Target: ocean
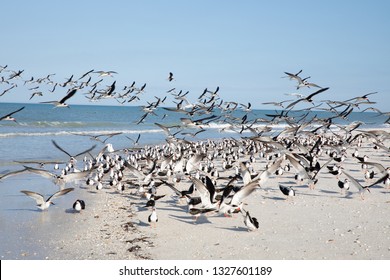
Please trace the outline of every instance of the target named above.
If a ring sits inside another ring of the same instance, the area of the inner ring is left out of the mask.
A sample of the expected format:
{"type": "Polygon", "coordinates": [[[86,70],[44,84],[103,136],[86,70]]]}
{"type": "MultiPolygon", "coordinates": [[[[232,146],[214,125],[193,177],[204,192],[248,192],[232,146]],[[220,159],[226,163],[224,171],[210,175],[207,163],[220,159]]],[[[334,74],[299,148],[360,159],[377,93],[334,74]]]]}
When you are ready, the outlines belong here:
{"type": "MultiPolygon", "coordinates": [[[[135,144],[126,137],[136,140],[140,133],[139,146],[165,143],[166,134],[154,123],[158,123],[168,126],[174,126],[181,125],[180,117],[189,117],[181,113],[174,112],[159,108],[154,111],[156,115],[150,113],[142,123],[136,124],[145,113],[140,106],[113,106],[91,105],[72,105],[68,108],[55,108],[50,104],[34,104],[0,103],[0,116],[4,115],[25,106],[24,110],[14,115],[17,121],[0,121],[0,166],[5,167],[15,165],[14,161],[27,160],[35,160],[64,159],[64,154],[52,145],[51,140],[55,140],[58,144],[70,153],[75,154],[97,143],[96,151],[102,148],[104,144],[76,134],[100,135],[110,133],[122,133],[106,141],[112,143],[115,149],[132,148],[135,144]]],[[[189,135],[184,135],[180,133],[197,132],[196,128],[181,130],[175,137],[193,140],[215,138],[251,136],[247,131],[239,135],[240,126],[234,131],[228,129],[229,125],[222,117],[202,127],[207,130],[193,137],[189,135]]],[[[387,117],[374,112],[353,112],[347,119],[336,119],[336,123],[345,124],[358,121],[366,123],[360,127],[368,128],[388,126],[383,124],[387,117]]],[[[252,110],[248,115],[248,120],[265,118],[270,119],[266,114],[275,114],[276,110],[252,110]]],[[[333,115],[327,112],[322,111],[309,113],[323,119],[333,115]]],[[[285,124],[270,125],[273,129],[272,133],[276,133],[286,126],[285,124]]],[[[235,118],[242,118],[247,112],[239,110],[233,113],[235,118]]],[[[214,114],[220,117],[221,111],[215,110],[214,114]]],[[[193,119],[205,117],[209,115],[193,116],[193,119]]],[[[171,133],[179,131],[175,127],[171,133]]],[[[99,138],[105,141],[106,137],[103,136],[99,138]]],[[[259,123],[260,126],[265,124],[259,123]]]]}
{"type": "MultiPolygon", "coordinates": [[[[17,122],[0,120],[0,174],[5,174],[11,171],[23,169],[21,164],[16,161],[67,161],[69,157],[53,146],[52,139],[70,154],[77,154],[95,145],[97,146],[91,153],[96,154],[103,148],[105,144],[79,134],[98,135],[110,133],[121,133],[108,139],[106,143],[111,143],[115,150],[134,147],[134,142],[126,137],[136,140],[140,134],[138,147],[165,143],[166,135],[155,123],[159,123],[168,126],[181,126],[181,118],[188,116],[159,107],[154,111],[156,115],[150,113],[142,123],[137,123],[145,113],[140,106],[70,105],[70,108],[55,108],[49,104],[38,104],[0,103],[0,117],[25,106],[23,110],[14,115],[17,122]]],[[[2,259],[44,259],[50,247],[43,241],[57,234],[62,234],[66,225],[64,211],[69,214],[73,202],[84,190],[78,189],[58,200],[58,206],[54,206],[44,213],[40,213],[35,207],[34,201],[19,192],[24,189],[36,191],[47,196],[56,191],[56,187],[51,181],[34,174],[23,174],[0,180],[0,255],[2,259]]],[[[204,127],[205,131],[193,137],[182,133],[195,133],[199,128],[187,128],[181,131],[177,128],[172,128],[171,133],[179,132],[175,136],[189,140],[218,139],[233,137],[237,138],[253,135],[248,132],[239,133],[240,125],[233,131],[220,110],[215,110],[211,115],[192,116],[193,120],[213,115],[217,117],[204,127]]],[[[340,125],[358,121],[365,122],[360,128],[381,128],[389,126],[383,122],[388,118],[384,115],[380,116],[375,112],[353,112],[345,119],[337,120],[340,125]]],[[[238,110],[233,112],[233,116],[239,120],[247,114],[247,120],[267,118],[267,114],[275,114],[276,110],[253,110],[249,112],[238,110]]],[[[310,112],[309,118],[314,116],[325,118],[332,116],[328,111],[310,112]]],[[[279,123],[270,126],[274,129],[268,135],[274,135],[282,130],[287,124],[279,123]]],[[[305,112],[294,112],[298,117],[305,112]]],[[[106,139],[105,135],[101,137],[102,141],[106,139]]],[[[44,168],[53,168],[50,165],[44,168]]],[[[265,125],[259,122],[259,126],[265,125]]]]}

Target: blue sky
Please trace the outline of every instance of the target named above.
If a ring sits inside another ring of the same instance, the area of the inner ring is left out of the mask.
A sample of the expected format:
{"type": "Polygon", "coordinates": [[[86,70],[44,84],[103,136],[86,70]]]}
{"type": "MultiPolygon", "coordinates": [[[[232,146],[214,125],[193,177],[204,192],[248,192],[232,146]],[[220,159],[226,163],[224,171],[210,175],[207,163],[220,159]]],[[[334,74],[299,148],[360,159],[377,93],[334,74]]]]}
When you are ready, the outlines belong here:
{"type": "MultiPolygon", "coordinates": [[[[317,98],[344,100],[370,92],[377,91],[370,99],[377,102],[375,106],[386,112],[390,104],[390,53],[390,1],[232,1],[228,0],[198,1],[71,1],[7,1],[2,4],[2,20],[0,64],[14,70],[25,69],[25,79],[56,73],[55,79],[61,82],[73,74],[79,76],[90,69],[115,71],[119,74],[106,80],[108,84],[115,79],[119,85],[129,84],[134,80],[139,85],[147,83],[146,99],[155,95],[162,96],[172,87],[190,92],[189,96],[194,99],[200,95],[206,87],[212,89],[220,87],[219,93],[222,99],[244,103],[251,102],[254,108],[268,108],[261,102],[287,100],[286,93],[296,93],[295,82],[282,78],[284,71],[295,72],[303,69],[302,76],[311,76],[310,81],[331,89],[317,98]],[[175,80],[170,83],[166,80],[169,72],[174,72],[175,80]]],[[[22,87],[0,97],[0,102],[28,102],[29,95],[22,87]]],[[[70,99],[69,103],[89,103],[81,94],[70,99]]],[[[298,93],[307,94],[312,93],[314,89],[300,89],[298,93]]],[[[34,99],[38,102],[54,98],[44,97],[34,99]]],[[[118,104],[107,100],[101,104],[118,104]]],[[[65,93],[57,91],[58,99],[65,93]]]]}

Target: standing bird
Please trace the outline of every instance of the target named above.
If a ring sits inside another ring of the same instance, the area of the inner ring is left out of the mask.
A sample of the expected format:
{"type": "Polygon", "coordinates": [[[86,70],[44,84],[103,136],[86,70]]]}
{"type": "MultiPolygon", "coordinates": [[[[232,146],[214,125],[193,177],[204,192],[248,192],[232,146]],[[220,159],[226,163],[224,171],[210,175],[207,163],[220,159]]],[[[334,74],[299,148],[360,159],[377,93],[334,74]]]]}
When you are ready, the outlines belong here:
{"type": "Polygon", "coordinates": [[[250,217],[249,211],[242,210],[245,212],[246,212],[244,219],[244,223],[247,227],[249,232],[250,231],[254,231],[258,229],[259,228],[259,224],[258,220],[254,217],[250,217]]]}
{"type": "Polygon", "coordinates": [[[85,202],[83,200],[79,200],[79,199],[75,201],[73,205],[73,209],[78,212],[82,212],[80,211],[85,209],[85,202]]]}
{"type": "Polygon", "coordinates": [[[57,192],[52,195],[45,201],[44,197],[40,194],[32,191],[22,190],[21,192],[35,200],[39,209],[43,211],[49,208],[51,204],[55,205],[54,204],[52,201],[52,200],[68,193],[74,190],[74,188],[67,188],[57,192]]]}
{"type": "Polygon", "coordinates": [[[281,185],[279,185],[279,189],[280,189],[282,193],[288,197],[289,196],[295,196],[295,190],[290,187],[281,185]]]}
{"type": "Polygon", "coordinates": [[[154,225],[155,228],[156,226],[157,221],[158,223],[158,218],[157,214],[156,209],[155,207],[152,208],[152,212],[148,217],[148,221],[152,227],[154,225]]]}
{"type": "Polygon", "coordinates": [[[350,184],[350,182],[348,178],[347,177],[344,181],[340,181],[339,179],[338,184],[338,185],[341,190],[341,192],[349,190],[350,186],[349,182],[350,184]]]}
{"type": "Polygon", "coordinates": [[[344,171],[343,172],[343,173],[356,188],[358,189],[361,199],[364,200],[364,192],[366,189],[369,193],[370,191],[369,186],[363,186],[353,177],[344,171]]]}

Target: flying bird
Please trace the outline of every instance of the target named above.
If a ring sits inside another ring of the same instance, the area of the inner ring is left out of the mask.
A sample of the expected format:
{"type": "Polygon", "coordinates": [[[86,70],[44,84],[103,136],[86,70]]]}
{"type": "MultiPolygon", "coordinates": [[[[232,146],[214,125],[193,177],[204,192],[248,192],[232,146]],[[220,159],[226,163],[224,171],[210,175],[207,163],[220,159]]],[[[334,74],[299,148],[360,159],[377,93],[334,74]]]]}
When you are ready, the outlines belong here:
{"type": "Polygon", "coordinates": [[[64,102],[66,101],[71,98],[71,97],[75,95],[75,94],[79,88],[77,87],[74,88],[70,89],[65,97],[58,101],[50,101],[42,102],[40,103],[47,104],[52,104],[56,106],[54,107],[65,107],[69,108],[69,105],[64,102]]]}
{"type": "Polygon", "coordinates": [[[24,106],[10,113],[8,113],[8,114],[1,117],[0,116],[0,121],[5,120],[17,122],[15,118],[11,116],[14,114],[24,109],[25,108],[24,106]]]}
{"type": "Polygon", "coordinates": [[[170,72],[169,73],[168,81],[171,82],[173,80],[174,80],[173,74],[174,73],[170,72]]]}
{"type": "Polygon", "coordinates": [[[96,146],[97,145],[94,145],[90,148],[86,150],[75,155],[72,155],[65,150],[61,147],[53,140],[52,141],[53,145],[58,149],[70,157],[71,160],[75,160],[76,157],[89,152],[93,150],[96,146]]]}
{"type": "Polygon", "coordinates": [[[44,210],[48,209],[53,204],[52,200],[68,193],[74,190],[74,188],[66,188],[55,193],[45,200],[43,196],[43,195],[40,194],[32,191],[24,190],[20,191],[23,193],[36,201],[37,205],[38,208],[43,211],[44,210]]]}
{"type": "Polygon", "coordinates": [[[304,101],[311,103],[313,102],[312,98],[316,95],[325,91],[329,89],[329,87],[325,87],[327,88],[322,88],[319,90],[313,93],[306,97],[304,97],[293,102],[289,104],[286,108],[287,109],[291,108],[297,104],[298,103],[304,101]]]}

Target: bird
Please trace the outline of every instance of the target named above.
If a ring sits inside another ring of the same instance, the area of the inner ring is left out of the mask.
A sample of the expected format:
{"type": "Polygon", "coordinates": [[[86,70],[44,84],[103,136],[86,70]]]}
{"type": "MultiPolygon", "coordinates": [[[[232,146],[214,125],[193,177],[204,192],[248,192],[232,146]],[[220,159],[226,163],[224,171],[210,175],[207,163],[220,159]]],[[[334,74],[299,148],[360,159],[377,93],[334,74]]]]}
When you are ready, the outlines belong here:
{"type": "Polygon", "coordinates": [[[11,116],[14,114],[24,109],[26,107],[24,106],[16,110],[1,117],[0,116],[0,121],[6,120],[11,121],[13,121],[17,123],[16,119],[13,117],[11,116]]]}
{"type": "Polygon", "coordinates": [[[349,180],[352,184],[353,185],[358,189],[361,199],[364,200],[364,193],[366,189],[369,193],[370,191],[370,186],[363,186],[353,177],[346,172],[344,171],[342,171],[342,172],[349,180]]]}
{"type": "Polygon", "coordinates": [[[97,145],[94,145],[90,148],[86,150],[75,155],[72,155],[66,151],[61,147],[53,140],[52,141],[53,145],[58,149],[64,153],[69,156],[71,161],[74,161],[76,157],[80,156],[81,155],[89,152],[93,150],[96,146],[97,145]]]}
{"type": "Polygon", "coordinates": [[[374,170],[369,171],[368,168],[365,172],[365,179],[368,180],[373,179],[375,175],[375,174],[374,170]]]}
{"type": "Polygon", "coordinates": [[[81,200],[79,199],[75,201],[73,205],[73,209],[78,212],[82,212],[80,211],[85,209],[85,204],[84,200],[81,200]]]}
{"type": "Polygon", "coordinates": [[[111,74],[118,74],[117,72],[113,71],[94,71],[91,73],[97,73],[99,77],[110,76],[112,77],[113,75],[111,74]]]}
{"type": "Polygon", "coordinates": [[[173,74],[174,73],[170,72],[169,73],[168,81],[171,82],[173,80],[174,80],[173,74]]]}
{"type": "Polygon", "coordinates": [[[45,200],[42,194],[37,193],[32,191],[24,190],[20,191],[23,193],[36,201],[37,205],[38,208],[43,211],[44,210],[48,209],[53,204],[52,200],[68,193],[74,190],[74,188],[66,188],[55,193],[45,200]]]}
{"type": "Polygon", "coordinates": [[[242,209],[241,213],[242,212],[246,212],[244,218],[244,223],[247,227],[249,232],[250,231],[254,231],[258,229],[259,227],[259,223],[256,217],[251,217],[249,211],[246,211],[242,209]]]}
{"type": "Polygon", "coordinates": [[[251,181],[242,187],[236,192],[234,194],[231,199],[229,203],[225,203],[226,193],[222,198],[220,202],[219,203],[219,207],[218,211],[224,214],[225,216],[229,216],[229,214],[236,210],[240,210],[241,209],[243,204],[243,200],[251,194],[259,185],[260,179],[256,179],[252,181],[251,181]]]}
{"type": "Polygon", "coordinates": [[[341,190],[341,192],[349,190],[350,186],[349,182],[350,184],[350,182],[348,178],[345,178],[344,181],[339,180],[338,183],[338,185],[341,190]]]}
{"type": "Polygon", "coordinates": [[[65,107],[69,108],[69,105],[64,102],[66,101],[71,98],[71,97],[75,95],[75,94],[79,88],[78,87],[74,87],[68,91],[67,95],[62,98],[61,100],[57,101],[52,101],[40,102],[43,104],[52,104],[56,107],[65,107]]]}
{"type": "Polygon", "coordinates": [[[325,91],[329,89],[329,87],[325,87],[327,88],[322,88],[315,92],[311,94],[306,97],[304,97],[293,102],[289,104],[286,108],[287,109],[291,108],[297,104],[298,103],[304,101],[311,103],[313,102],[312,98],[316,95],[325,91]]]}
{"type": "Polygon", "coordinates": [[[118,135],[122,134],[124,132],[116,132],[112,133],[105,133],[96,135],[81,133],[70,133],[74,135],[85,136],[90,137],[91,140],[94,140],[103,143],[104,145],[106,141],[112,137],[118,135]],[[107,137],[104,140],[100,139],[100,137],[107,137]]]}
{"type": "Polygon", "coordinates": [[[148,221],[150,224],[152,228],[154,224],[154,227],[156,227],[156,225],[157,221],[158,223],[158,218],[156,210],[155,206],[154,208],[153,206],[151,214],[148,217],[148,221]]]}
{"type": "Polygon", "coordinates": [[[291,196],[295,196],[295,190],[291,187],[287,186],[279,185],[279,189],[280,189],[282,193],[288,197],[291,196]]]}

